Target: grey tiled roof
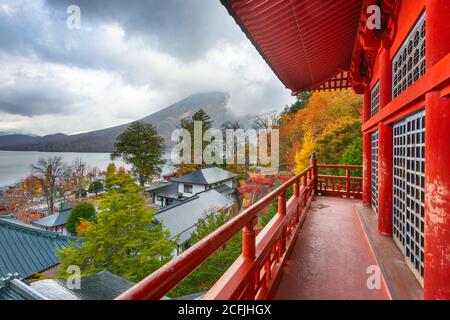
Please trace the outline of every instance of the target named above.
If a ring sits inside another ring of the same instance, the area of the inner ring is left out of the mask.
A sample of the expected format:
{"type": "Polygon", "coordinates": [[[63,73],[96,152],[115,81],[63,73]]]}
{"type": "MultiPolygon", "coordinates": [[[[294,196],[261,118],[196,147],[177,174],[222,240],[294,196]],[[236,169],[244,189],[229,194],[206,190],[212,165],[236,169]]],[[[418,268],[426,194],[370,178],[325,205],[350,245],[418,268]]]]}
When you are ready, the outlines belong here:
{"type": "Polygon", "coordinates": [[[58,259],[56,254],[56,250],[68,246],[70,241],[78,240],[79,238],[60,235],[55,233],[38,230],[13,223],[0,219],[0,277],[4,277],[9,273],[18,273],[20,277],[25,278],[30,276],[34,273],[43,271],[58,264],[58,259]]]}
{"type": "Polygon", "coordinates": [[[214,190],[215,190],[222,194],[227,196],[233,193],[234,191],[234,189],[229,187],[228,185],[224,184],[223,184],[219,186],[214,188],[214,190]]]}
{"type": "Polygon", "coordinates": [[[28,284],[24,281],[19,279],[15,276],[8,277],[7,279],[0,280],[0,300],[111,300],[133,286],[133,282],[122,278],[108,271],[106,270],[87,276],[80,278],[80,289],[68,289],[65,279],[47,279],[41,280],[28,284]]]}
{"type": "Polygon", "coordinates": [[[172,181],[176,182],[185,183],[200,184],[205,185],[212,184],[226,180],[232,179],[238,175],[227,171],[217,167],[209,167],[211,168],[206,168],[198,170],[194,172],[178,177],[173,178],[172,181]]]}
{"type": "Polygon", "coordinates": [[[31,283],[30,287],[52,300],[112,300],[119,295],[134,285],[134,283],[105,270],[94,274],[83,277],[80,280],[80,289],[68,289],[65,280],[61,279],[46,279],[31,283]]]}
{"type": "Polygon", "coordinates": [[[202,192],[182,202],[164,208],[157,213],[155,217],[164,227],[170,231],[172,238],[179,237],[178,244],[182,244],[191,237],[192,233],[196,230],[196,226],[199,219],[204,219],[209,214],[211,214],[218,210],[231,207],[233,203],[229,198],[224,196],[214,189],[210,189],[210,190],[202,192]]]}
{"type": "Polygon", "coordinates": [[[72,211],[71,209],[67,210],[66,210],[54,213],[41,219],[35,220],[32,223],[39,226],[46,227],[53,227],[62,226],[66,224],[69,218],[72,211]]]}
{"type": "Polygon", "coordinates": [[[179,197],[178,188],[178,184],[175,182],[170,182],[168,183],[158,187],[147,189],[146,191],[154,194],[159,195],[170,198],[175,198],[175,199],[179,197]]]}

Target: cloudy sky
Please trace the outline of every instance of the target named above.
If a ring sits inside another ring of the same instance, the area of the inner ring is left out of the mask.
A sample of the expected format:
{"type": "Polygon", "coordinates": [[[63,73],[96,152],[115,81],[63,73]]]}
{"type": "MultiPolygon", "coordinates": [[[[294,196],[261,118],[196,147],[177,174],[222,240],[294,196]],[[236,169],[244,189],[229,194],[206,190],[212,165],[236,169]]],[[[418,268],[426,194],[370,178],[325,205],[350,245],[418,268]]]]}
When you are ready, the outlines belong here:
{"type": "Polygon", "coordinates": [[[144,117],[193,93],[213,91],[223,91],[231,93],[230,109],[238,114],[252,113],[279,109],[294,100],[272,72],[218,0],[68,0],[0,0],[0,133],[28,133],[41,135],[61,132],[69,134],[88,131],[124,123],[144,117]],[[67,7],[75,3],[81,10],[81,28],[73,30],[67,29],[67,7]]]}

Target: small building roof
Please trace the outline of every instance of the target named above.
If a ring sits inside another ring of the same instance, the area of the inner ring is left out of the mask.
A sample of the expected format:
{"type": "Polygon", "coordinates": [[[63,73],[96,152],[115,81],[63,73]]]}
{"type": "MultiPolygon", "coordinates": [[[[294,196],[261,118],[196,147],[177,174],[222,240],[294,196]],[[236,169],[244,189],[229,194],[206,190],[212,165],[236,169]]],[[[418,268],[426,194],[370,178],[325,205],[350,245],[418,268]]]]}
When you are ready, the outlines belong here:
{"type": "Polygon", "coordinates": [[[132,287],[135,283],[112,273],[104,269],[103,271],[90,275],[81,278],[81,285],[80,289],[68,289],[65,279],[46,279],[31,283],[30,287],[37,291],[51,300],[112,300],[128,289],[132,287]]]}
{"type": "Polygon", "coordinates": [[[179,237],[178,243],[181,244],[187,241],[195,230],[198,220],[206,218],[207,215],[219,210],[229,208],[232,206],[233,202],[228,198],[224,196],[214,189],[211,189],[200,193],[182,202],[171,205],[160,210],[160,211],[154,215],[158,222],[162,223],[164,227],[170,231],[172,239],[173,238],[179,237]]]}
{"type": "Polygon", "coordinates": [[[175,182],[183,183],[196,184],[207,185],[216,183],[231,179],[237,176],[237,174],[232,173],[217,167],[206,168],[200,169],[194,172],[178,177],[173,178],[172,181],[175,182]]]}
{"type": "Polygon", "coordinates": [[[163,197],[176,199],[180,197],[179,193],[178,192],[178,184],[175,182],[170,182],[159,186],[147,189],[146,192],[149,192],[163,197]]]}
{"type": "Polygon", "coordinates": [[[47,228],[51,227],[55,227],[62,226],[66,224],[69,218],[72,211],[72,209],[68,209],[70,210],[65,210],[58,212],[52,214],[43,218],[32,221],[32,224],[47,228]]]}
{"type": "Polygon", "coordinates": [[[4,216],[0,217],[0,221],[1,220],[19,225],[20,226],[41,230],[38,226],[35,226],[24,222],[16,218],[12,215],[6,215],[8,216],[4,216]]]}
{"type": "Polygon", "coordinates": [[[13,275],[0,281],[0,300],[112,300],[119,295],[134,285],[134,283],[108,271],[104,270],[103,271],[81,278],[81,287],[78,289],[71,289],[67,287],[67,282],[63,279],[46,279],[33,282],[28,285],[13,275]]]}
{"type": "Polygon", "coordinates": [[[223,195],[228,196],[232,194],[235,190],[227,185],[226,184],[222,184],[214,188],[214,189],[223,195]]]}
{"type": "Polygon", "coordinates": [[[3,277],[10,273],[18,273],[20,277],[26,278],[37,272],[41,272],[58,264],[59,261],[55,251],[64,247],[68,247],[70,242],[78,240],[80,238],[61,235],[51,232],[39,230],[0,219],[0,277],[3,277]]]}

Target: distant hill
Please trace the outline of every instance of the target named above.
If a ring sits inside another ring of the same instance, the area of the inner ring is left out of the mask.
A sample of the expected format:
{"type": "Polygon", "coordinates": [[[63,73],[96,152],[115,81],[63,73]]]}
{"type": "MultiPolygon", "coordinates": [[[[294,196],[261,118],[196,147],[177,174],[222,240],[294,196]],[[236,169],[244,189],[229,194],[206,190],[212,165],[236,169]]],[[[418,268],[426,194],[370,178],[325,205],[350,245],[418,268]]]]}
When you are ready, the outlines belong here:
{"type": "MultiPolygon", "coordinates": [[[[131,123],[85,133],[73,135],[57,134],[49,135],[40,137],[36,136],[17,134],[0,136],[0,150],[21,151],[67,152],[111,152],[116,139],[131,123]]],[[[226,106],[228,102],[229,98],[228,94],[220,92],[212,92],[208,93],[201,93],[192,95],[144,118],[139,120],[144,122],[153,124],[161,135],[166,139],[166,144],[170,146],[170,136],[172,132],[179,124],[181,119],[192,116],[195,112],[202,108],[214,121],[214,126],[219,128],[222,123],[229,120],[240,120],[245,126],[249,126],[253,117],[238,118],[232,114],[226,106]]]]}

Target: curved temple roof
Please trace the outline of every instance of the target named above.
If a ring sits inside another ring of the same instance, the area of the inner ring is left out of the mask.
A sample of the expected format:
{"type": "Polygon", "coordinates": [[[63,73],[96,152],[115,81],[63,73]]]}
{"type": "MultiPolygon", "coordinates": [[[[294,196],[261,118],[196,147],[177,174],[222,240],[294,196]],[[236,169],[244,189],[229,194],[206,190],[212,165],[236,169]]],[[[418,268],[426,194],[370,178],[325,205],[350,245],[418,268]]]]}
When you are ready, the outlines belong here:
{"type": "Polygon", "coordinates": [[[220,0],[282,82],[288,88],[295,94],[303,91],[314,90],[348,88],[350,84],[348,77],[355,45],[357,37],[363,0],[220,0]]]}

